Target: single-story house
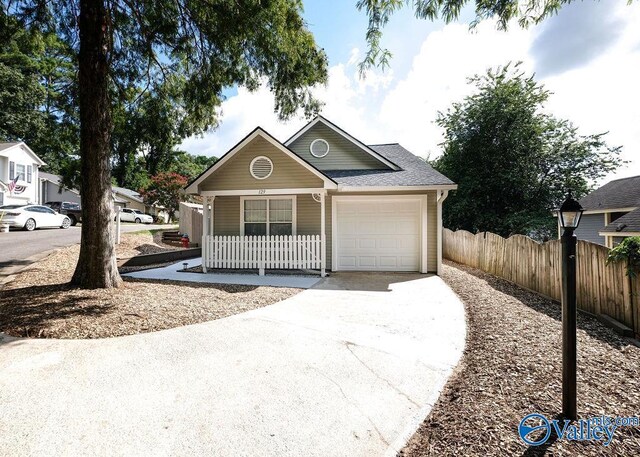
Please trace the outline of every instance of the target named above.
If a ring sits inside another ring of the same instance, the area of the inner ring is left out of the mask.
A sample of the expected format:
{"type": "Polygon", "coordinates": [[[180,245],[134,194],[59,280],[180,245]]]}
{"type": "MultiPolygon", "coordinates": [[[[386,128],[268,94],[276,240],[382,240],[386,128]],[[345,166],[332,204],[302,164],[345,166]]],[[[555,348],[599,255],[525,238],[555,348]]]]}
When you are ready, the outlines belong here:
{"type": "MultiPolygon", "coordinates": [[[[62,180],[60,176],[50,173],[40,172],[40,191],[39,202],[42,204],[52,201],[66,201],[81,204],[81,197],[79,191],[75,189],[70,189],[62,185],[62,180]]],[[[121,208],[131,208],[138,209],[148,214],[157,215],[166,219],[167,215],[163,208],[158,206],[145,204],[140,194],[132,190],[116,186],[112,186],[112,193],[114,204],[121,208]]]]}
{"type": "Polygon", "coordinates": [[[39,168],[46,164],[23,142],[7,142],[5,143],[0,143],[0,205],[15,204],[37,204],[39,201],[39,168]]]}
{"type": "Polygon", "coordinates": [[[117,186],[113,186],[114,197],[125,202],[125,207],[139,210],[147,214],[161,218],[164,222],[168,222],[168,218],[169,216],[164,207],[159,205],[152,205],[145,203],[141,194],[133,190],[117,186]]]}
{"type": "Polygon", "coordinates": [[[203,268],[312,268],[320,270],[393,271],[440,272],[442,255],[442,204],[449,191],[458,188],[455,184],[398,143],[366,145],[322,116],[318,116],[283,143],[260,127],[256,128],[186,187],[186,193],[203,196],[203,268]]]}
{"type": "Polygon", "coordinates": [[[626,237],[640,235],[640,175],[611,181],[587,195],[579,201],[584,210],[579,226],[575,233],[578,238],[607,246],[613,247],[626,237]]]}

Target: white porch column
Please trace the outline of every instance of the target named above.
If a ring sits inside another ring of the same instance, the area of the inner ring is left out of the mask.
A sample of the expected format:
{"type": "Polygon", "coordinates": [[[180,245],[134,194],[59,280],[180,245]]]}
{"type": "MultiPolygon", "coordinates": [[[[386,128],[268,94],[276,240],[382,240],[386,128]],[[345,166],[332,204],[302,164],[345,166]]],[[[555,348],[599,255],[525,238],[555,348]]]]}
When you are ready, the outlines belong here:
{"type": "Polygon", "coordinates": [[[215,196],[211,196],[213,197],[210,197],[210,209],[209,214],[210,212],[209,225],[209,233],[207,233],[211,236],[214,236],[214,212],[215,196]]]}
{"type": "Polygon", "coordinates": [[[437,274],[441,276],[442,270],[442,240],[443,236],[442,215],[442,205],[444,201],[448,195],[448,189],[443,191],[438,191],[437,194],[437,253],[437,274]]]}
{"type": "Polygon", "coordinates": [[[327,255],[326,242],[326,211],[325,207],[326,191],[321,193],[320,192],[321,214],[321,273],[321,277],[326,277],[326,259],[327,255]]]}
{"type": "Polygon", "coordinates": [[[201,245],[202,259],[202,264],[203,272],[206,273],[207,271],[208,255],[208,240],[210,221],[209,200],[211,199],[208,197],[204,197],[203,202],[203,225],[201,245]]]}

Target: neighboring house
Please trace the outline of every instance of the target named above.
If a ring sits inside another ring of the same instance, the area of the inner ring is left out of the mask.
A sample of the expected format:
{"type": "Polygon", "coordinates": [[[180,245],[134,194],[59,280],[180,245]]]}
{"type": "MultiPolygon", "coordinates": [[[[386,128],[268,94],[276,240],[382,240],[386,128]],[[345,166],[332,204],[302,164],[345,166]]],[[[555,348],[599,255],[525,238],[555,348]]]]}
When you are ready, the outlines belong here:
{"type": "Polygon", "coordinates": [[[141,194],[129,189],[116,186],[113,186],[113,190],[114,194],[117,198],[126,202],[126,207],[128,208],[137,209],[147,214],[161,218],[164,222],[168,222],[168,214],[161,205],[150,205],[145,203],[141,194]]]}
{"type": "Polygon", "coordinates": [[[458,188],[454,183],[397,143],[367,146],[319,115],[283,144],[259,126],[186,187],[186,193],[204,196],[203,239],[203,266],[207,268],[228,267],[296,268],[309,266],[323,270],[440,272],[442,253],[442,204],[449,191],[458,188]],[[266,236],[267,245],[262,245],[250,235],[266,236]]]}
{"type": "MultiPolygon", "coordinates": [[[[63,186],[61,177],[57,175],[43,172],[40,172],[40,187],[39,202],[42,204],[52,201],[64,201],[77,203],[81,204],[81,197],[79,191],[75,189],[69,189],[63,186]]],[[[115,205],[121,208],[130,208],[139,209],[147,214],[156,215],[166,218],[166,214],[160,207],[145,205],[140,194],[129,189],[113,186],[112,190],[113,200],[115,205]]]]}
{"type": "Polygon", "coordinates": [[[612,181],[595,190],[580,200],[584,212],[578,228],[575,233],[578,238],[611,247],[620,242],[624,237],[640,235],[640,176],[636,176],[612,181]]]}
{"type": "Polygon", "coordinates": [[[60,176],[50,173],[40,172],[40,193],[39,202],[42,204],[53,201],[59,201],[76,203],[81,204],[81,199],[80,194],[77,190],[64,187],[60,176]]]}
{"type": "Polygon", "coordinates": [[[15,204],[32,204],[39,203],[39,167],[46,165],[24,142],[11,142],[9,143],[0,143],[0,205],[15,204]]]}

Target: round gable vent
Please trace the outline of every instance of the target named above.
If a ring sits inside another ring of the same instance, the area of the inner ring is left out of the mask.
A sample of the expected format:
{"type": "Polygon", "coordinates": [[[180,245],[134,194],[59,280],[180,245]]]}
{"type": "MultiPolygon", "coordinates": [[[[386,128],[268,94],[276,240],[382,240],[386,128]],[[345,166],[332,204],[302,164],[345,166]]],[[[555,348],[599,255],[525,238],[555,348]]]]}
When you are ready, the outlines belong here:
{"type": "Polygon", "coordinates": [[[323,139],[315,139],[310,145],[310,151],[313,156],[319,158],[325,157],[328,153],[330,148],[328,142],[323,139]]]}
{"type": "Polygon", "coordinates": [[[273,170],[273,164],[271,160],[267,157],[263,156],[258,156],[251,161],[250,166],[250,172],[252,176],[256,179],[262,180],[268,178],[272,174],[273,170]]]}

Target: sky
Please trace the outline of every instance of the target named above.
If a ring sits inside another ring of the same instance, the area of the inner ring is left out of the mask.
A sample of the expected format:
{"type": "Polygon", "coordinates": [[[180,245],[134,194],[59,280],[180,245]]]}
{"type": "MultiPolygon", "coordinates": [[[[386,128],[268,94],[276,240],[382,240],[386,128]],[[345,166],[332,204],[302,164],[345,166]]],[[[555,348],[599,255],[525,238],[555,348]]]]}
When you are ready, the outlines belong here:
{"type": "MultiPolygon", "coordinates": [[[[559,117],[572,121],[582,134],[609,132],[605,138],[609,145],[623,147],[621,157],[630,162],[604,178],[601,182],[640,174],[640,26],[640,4],[616,0],[574,2],[537,26],[523,29],[514,24],[506,32],[497,30],[495,22],[488,19],[471,31],[468,24],[473,18],[473,9],[466,6],[458,23],[447,24],[415,19],[409,7],[395,14],[384,30],[383,45],[394,54],[389,69],[371,71],[364,80],[359,77],[357,65],[364,55],[367,19],[365,13],[357,11],[354,0],[306,0],[304,16],[319,45],[326,50],[329,60],[329,80],[326,86],[314,88],[314,94],[325,103],[321,114],[366,144],[399,142],[416,155],[433,158],[441,154],[442,131],[435,123],[436,115],[474,91],[467,78],[512,61],[521,61],[524,70],[533,74],[552,94],[544,109],[559,117]]],[[[281,123],[274,112],[273,97],[265,86],[252,93],[241,87],[229,89],[222,107],[221,124],[215,131],[185,140],[181,146],[188,153],[221,156],[258,125],[283,141],[308,122],[301,116],[281,123]]]]}

